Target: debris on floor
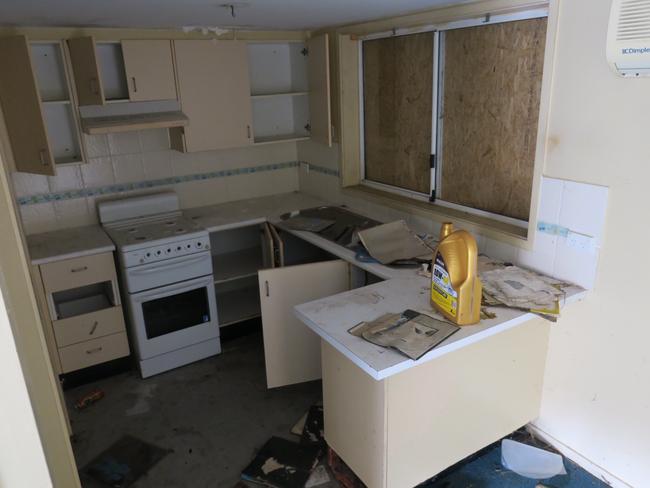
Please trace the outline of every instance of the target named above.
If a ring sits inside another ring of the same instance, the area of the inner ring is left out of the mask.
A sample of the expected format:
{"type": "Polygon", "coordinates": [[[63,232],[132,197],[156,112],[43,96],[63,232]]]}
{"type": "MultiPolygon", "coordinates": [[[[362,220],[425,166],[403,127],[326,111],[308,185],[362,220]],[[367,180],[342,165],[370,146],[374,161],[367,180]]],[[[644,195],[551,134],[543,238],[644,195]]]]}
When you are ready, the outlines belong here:
{"type": "Polygon", "coordinates": [[[81,475],[92,479],[104,486],[112,488],[128,488],[147,472],[171,451],[130,436],[124,436],[80,470],[81,475]]]}
{"type": "Polygon", "coordinates": [[[307,414],[301,435],[301,443],[309,445],[311,444],[316,445],[325,445],[324,436],[324,430],[323,405],[313,405],[309,410],[307,414]]]}
{"type": "Polygon", "coordinates": [[[337,482],[344,488],[365,488],[365,485],[338,455],[333,449],[328,448],[327,462],[337,482]]]}
{"type": "Polygon", "coordinates": [[[95,389],[84,395],[75,401],[75,408],[78,410],[82,410],[92,405],[102,399],[105,395],[104,391],[99,389],[95,389]]]}
{"type": "Polygon", "coordinates": [[[300,436],[302,436],[309,412],[306,412],[294,425],[291,429],[290,432],[295,435],[300,436]]]}
{"type": "Polygon", "coordinates": [[[501,443],[501,462],[504,467],[522,476],[533,479],[547,479],[557,475],[567,475],[561,455],[519,442],[509,439],[503,439],[501,443]]]}
{"type": "Polygon", "coordinates": [[[314,488],[330,482],[330,477],[325,466],[323,465],[318,465],[312,472],[306,484],[305,483],[305,488],[314,488]]]}
{"type": "Polygon", "coordinates": [[[251,463],[243,470],[241,475],[243,480],[259,483],[272,487],[281,488],[303,488],[307,482],[317,464],[321,451],[319,446],[299,444],[279,437],[272,437],[259,451],[251,463]]]}

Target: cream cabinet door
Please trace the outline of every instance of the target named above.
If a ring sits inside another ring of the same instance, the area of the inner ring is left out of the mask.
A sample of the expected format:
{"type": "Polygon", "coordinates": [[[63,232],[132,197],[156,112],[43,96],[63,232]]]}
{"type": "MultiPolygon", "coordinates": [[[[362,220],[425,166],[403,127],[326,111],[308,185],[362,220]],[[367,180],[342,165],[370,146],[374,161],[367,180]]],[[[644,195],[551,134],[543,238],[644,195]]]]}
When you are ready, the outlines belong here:
{"type": "Polygon", "coordinates": [[[172,57],[171,40],[125,40],[121,42],[130,101],[147,101],[177,99],[177,94],[172,57]]]}
{"type": "Polygon", "coordinates": [[[307,43],[308,53],[309,99],[311,139],[328,146],[332,146],[331,111],[330,82],[329,51],[329,41],[328,34],[324,34],[309,39],[307,43]]]}
{"type": "Polygon", "coordinates": [[[55,167],[42,110],[41,101],[31,60],[30,50],[27,40],[24,36],[16,36],[0,39],[0,65],[5,67],[0,76],[0,99],[16,168],[19,171],[37,174],[50,175],[55,175],[55,167]]]}
{"type": "MultiPolygon", "coordinates": [[[[246,43],[238,41],[184,40],[176,40],[174,44],[179,96],[182,109],[189,119],[189,126],[184,128],[184,149],[188,152],[201,151],[250,145],[253,141],[252,128],[252,109],[248,60],[248,53],[246,43]]],[[[173,143],[176,149],[180,144],[173,143]]]]}
{"type": "Polygon", "coordinates": [[[268,388],[272,388],[314,380],[321,378],[320,338],[294,316],[293,306],[346,291],[350,288],[350,268],[348,262],[336,260],[281,268],[262,270],[258,273],[259,279],[267,384],[268,388]]]}
{"type": "Polygon", "coordinates": [[[82,37],[80,38],[74,38],[67,41],[77,94],[78,102],[79,106],[94,105],[103,105],[105,102],[99,64],[96,49],[96,45],[93,37],[82,37]]]}

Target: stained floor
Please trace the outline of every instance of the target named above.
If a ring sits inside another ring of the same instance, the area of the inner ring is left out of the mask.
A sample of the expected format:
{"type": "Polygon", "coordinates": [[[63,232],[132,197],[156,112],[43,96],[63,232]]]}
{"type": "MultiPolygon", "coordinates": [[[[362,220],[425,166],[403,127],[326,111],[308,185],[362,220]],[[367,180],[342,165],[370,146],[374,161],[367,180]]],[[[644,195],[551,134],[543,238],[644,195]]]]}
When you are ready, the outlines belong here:
{"type": "MultiPolygon", "coordinates": [[[[296,440],[289,432],[293,425],[313,403],[321,399],[321,383],[314,382],[271,390],[266,389],[262,338],[259,332],[222,342],[223,354],[144,380],[134,371],[84,385],[65,392],[74,434],[73,447],[78,466],[82,467],[124,435],[130,435],[173,451],[134,484],[131,488],[232,488],[237,484],[241,471],[253,457],[256,450],[274,435],[296,440]],[[75,400],[95,387],[105,391],[105,398],[83,411],[76,411],[73,406],[75,400]]],[[[538,484],[501,468],[499,445],[484,450],[480,455],[449,470],[424,486],[431,488],[531,488],[538,484]]],[[[552,488],[598,488],[607,486],[567,460],[568,476],[556,477],[543,484],[552,488]]],[[[93,488],[97,485],[90,480],[84,480],[84,488],[93,488]]],[[[334,487],[334,482],[321,487],[334,487]]]]}

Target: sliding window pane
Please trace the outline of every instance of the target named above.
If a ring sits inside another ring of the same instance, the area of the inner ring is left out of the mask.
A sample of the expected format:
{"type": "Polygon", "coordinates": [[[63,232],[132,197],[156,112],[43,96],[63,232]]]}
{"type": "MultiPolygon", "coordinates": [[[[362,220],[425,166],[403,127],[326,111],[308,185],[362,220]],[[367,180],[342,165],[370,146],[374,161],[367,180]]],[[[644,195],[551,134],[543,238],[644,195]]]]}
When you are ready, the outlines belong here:
{"type": "Polygon", "coordinates": [[[452,30],[444,33],[444,58],[441,65],[444,75],[442,118],[440,126],[442,167],[440,197],[446,201],[522,220],[528,220],[530,207],[547,23],[546,18],[540,18],[452,30]]]}
{"type": "Polygon", "coordinates": [[[430,167],[432,115],[433,59],[433,33],[418,34],[363,41],[364,136],[365,164],[365,179],[426,194],[430,192],[430,167]]]}

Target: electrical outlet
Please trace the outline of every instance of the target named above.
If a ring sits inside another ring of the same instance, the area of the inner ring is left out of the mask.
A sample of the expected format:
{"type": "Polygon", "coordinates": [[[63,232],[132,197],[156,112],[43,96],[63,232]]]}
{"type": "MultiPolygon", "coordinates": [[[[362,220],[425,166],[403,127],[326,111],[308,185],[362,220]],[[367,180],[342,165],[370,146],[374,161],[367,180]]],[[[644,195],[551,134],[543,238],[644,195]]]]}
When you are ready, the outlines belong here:
{"type": "Polygon", "coordinates": [[[569,230],[566,240],[567,246],[581,252],[583,252],[594,255],[596,251],[596,240],[594,237],[583,234],[577,233],[569,230]]]}

